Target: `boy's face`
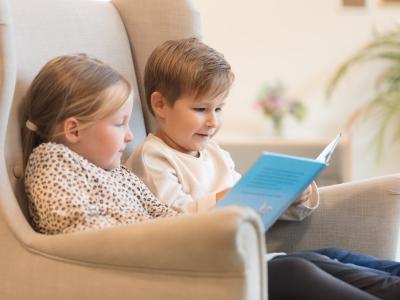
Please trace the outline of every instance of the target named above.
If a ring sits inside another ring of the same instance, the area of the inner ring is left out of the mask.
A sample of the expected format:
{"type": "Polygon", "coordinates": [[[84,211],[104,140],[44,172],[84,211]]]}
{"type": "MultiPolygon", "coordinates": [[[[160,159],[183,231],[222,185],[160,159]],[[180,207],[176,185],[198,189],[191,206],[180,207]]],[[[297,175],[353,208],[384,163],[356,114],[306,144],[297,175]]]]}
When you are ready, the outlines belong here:
{"type": "Polygon", "coordinates": [[[214,98],[204,97],[198,100],[192,96],[183,96],[178,99],[172,107],[166,101],[161,112],[162,116],[158,115],[159,125],[159,129],[156,135],[162,139],[169,146],[181,152],[196,156],[198,156],[199,152],[204,146],[216,133],[220,127],[222,122],[221,114],[225,99],[225,95],[214,98]]]}

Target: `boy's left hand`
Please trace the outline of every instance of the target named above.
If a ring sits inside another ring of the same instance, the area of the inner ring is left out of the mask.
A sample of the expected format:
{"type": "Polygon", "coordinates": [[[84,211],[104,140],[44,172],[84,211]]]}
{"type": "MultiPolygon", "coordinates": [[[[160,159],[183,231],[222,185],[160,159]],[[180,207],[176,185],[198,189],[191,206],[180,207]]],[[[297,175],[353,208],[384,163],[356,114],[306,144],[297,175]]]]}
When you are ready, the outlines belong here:
{"type": "Polygon", "coordinates": [[[311,183],[302,193],[293,203],[292,205],[296,205],[295,206],[303,204],[305,202],[310,199],[312,191],[312,188],[311,183]]]}

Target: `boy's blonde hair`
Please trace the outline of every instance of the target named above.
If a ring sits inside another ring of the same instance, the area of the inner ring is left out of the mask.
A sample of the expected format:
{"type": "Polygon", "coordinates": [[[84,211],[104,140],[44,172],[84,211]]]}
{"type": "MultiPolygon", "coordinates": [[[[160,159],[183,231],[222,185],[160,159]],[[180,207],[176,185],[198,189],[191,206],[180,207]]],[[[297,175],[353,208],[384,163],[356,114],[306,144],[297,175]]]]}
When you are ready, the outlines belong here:
{"type": "Polygon", "coordinates": [[[234,79],[234,75],[229,64],[225,59],[222,54],[201,42],[195,38],[186,38],[188,39],[170,40],[165,42],[153,51],[148,60],[145,69],[144,81],[146,102],[150,111],[154,115],[151,104],[151,96],[153,92],[159,92],[166,98],[168,103],[173,106],[176,100],[184,95],[192,95],[196,98],[200,98],[204,96],[216,97],[225,93],[227,94],[234,79]]]}
{"type": "Polygon", "coordinates": [[[25,169],[30,154],[35,147],[44,142],[52,141],[59,133],[55,133],[56,125],[70,117],[74,117],[85,126],[89,125],[109,115],[120,108],[128,98],[131,92],[131,87],[128,81],[121,75],[109,66],[97,59],[92,58],[84,54],[58,56],[48,62],[35,77],[28,90],[23,101],[22,135],[23,157],[23,165],[25,169]],[[109,87],[117,86],[122,87],[111,93],[109,87]],[[28,128],[27,122],[36,128],[28,128]]]}

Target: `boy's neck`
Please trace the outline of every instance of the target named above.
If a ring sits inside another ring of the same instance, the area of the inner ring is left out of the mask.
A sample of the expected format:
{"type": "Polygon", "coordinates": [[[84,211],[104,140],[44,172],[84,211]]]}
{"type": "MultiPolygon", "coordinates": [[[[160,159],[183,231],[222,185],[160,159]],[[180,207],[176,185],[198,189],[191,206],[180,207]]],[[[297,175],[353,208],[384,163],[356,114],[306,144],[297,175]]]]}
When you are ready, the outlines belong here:
{"type": "Polygon", "coordinates": [[[164,130],[158,129],[154,135],[159,138],[167,145],[173,149],[183,153],[188,154],[195,157],[200,157],[200,152],[198,151],[188,151],[180,146],[163,131],[164,130]]]}

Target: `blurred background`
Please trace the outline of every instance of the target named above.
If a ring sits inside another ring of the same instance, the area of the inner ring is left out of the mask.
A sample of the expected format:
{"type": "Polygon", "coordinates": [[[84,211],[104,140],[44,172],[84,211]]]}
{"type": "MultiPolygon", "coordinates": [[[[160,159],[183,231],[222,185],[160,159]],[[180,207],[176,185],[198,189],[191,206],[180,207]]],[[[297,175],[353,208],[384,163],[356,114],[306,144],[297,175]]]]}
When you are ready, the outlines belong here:
{"type": "MultiPolygon", "coordinates": [[[[392,61],[379,60],[356,64],[339,81],[328,101],[325,91],[339,66],[376,37],[399,29],[400,7],[396,0],[323,0],[250,0],[246,1],[218,0],[193,0],[202,17],[203,41],[223,53],[232,66],[236,79],[224,109],[224,125],[216,139],[226,148],[232,152],[238,168],[244,170],[251,161],[237,161],[236,154],[251,156],[263,150],[275,150],[308,156],[312,156],[319,152],[324,144],[334,137],[338,131],[346,132],[338,153],[339,163],[335,172],[338,180],[358,179],[398,172],[400,168],[400,142],[391,141],[393,134],[400,129],[400,123],[396,121],[388,122],[384,135],[380,141],[376,134],[385,117],[383,113],[370,113],[368,118],[360,118],[350,126],[345,126],[356,112],[377,95],[376,80],[392,61]],[[274,90],[278,85],[282,88],[279,95],[281,103],[297,99],[304,106],[305,112],[303,120],[299,122],[288,110],[279,113],[282,120],[280,133],[274,129],[273,113],[266,114],[259,102],[274,100],[274,90]],[[382,151],[379,155],[378,145],[382,151]]],[[[396,51],[400,59],[400,46],[396,51]]]]}

